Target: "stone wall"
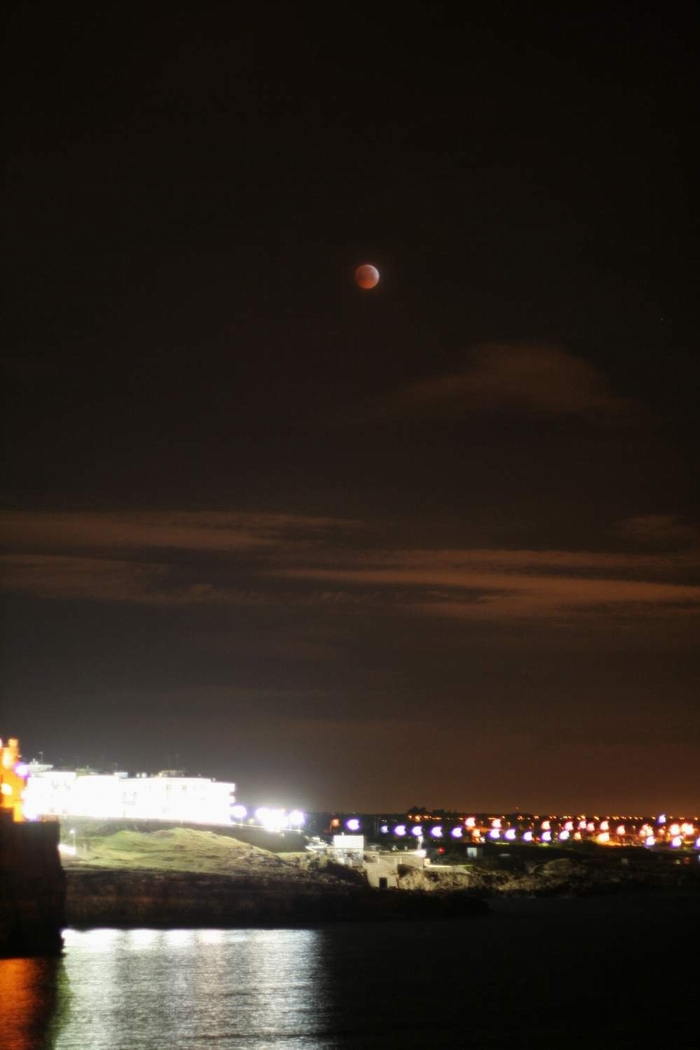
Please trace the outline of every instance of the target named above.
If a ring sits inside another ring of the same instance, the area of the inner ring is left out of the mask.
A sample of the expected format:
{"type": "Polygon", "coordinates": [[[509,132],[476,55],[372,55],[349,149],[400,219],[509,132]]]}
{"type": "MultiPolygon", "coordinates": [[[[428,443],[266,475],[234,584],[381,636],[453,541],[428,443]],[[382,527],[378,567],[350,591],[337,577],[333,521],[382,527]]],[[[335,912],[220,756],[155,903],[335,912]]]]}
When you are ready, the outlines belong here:
{"type": "Polygon", "coordinates": [[[57,822],[35,823],[16,823],[4,816],[0,821],[0,957],[14,957],[56,954],[62,950],[61,930],[64,925],[65,889],[65,876],[58,854],[59,826],[57,822]]]}

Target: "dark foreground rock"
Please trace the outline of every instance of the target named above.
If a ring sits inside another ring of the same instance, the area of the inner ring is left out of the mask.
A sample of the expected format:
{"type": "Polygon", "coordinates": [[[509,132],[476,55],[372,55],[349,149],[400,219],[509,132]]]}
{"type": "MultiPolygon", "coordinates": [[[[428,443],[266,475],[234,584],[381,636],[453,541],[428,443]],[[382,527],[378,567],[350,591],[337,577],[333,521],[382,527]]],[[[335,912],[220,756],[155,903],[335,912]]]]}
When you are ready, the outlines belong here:
{"type": "Polygon", "coordinates": [[[112,926],[117,927],[209,927],[308,926],[340,921],[408,919],[459,919],[487,913],[489,909],[484,902],[462,893],[416,891],[411,893],[387,892],[351,887],[330,890],[307,887],[261,886],[258,880],[231,879],[227,877],[180,872],[140,872],[115,870],[75,869],[68,872],[66,919],[68,925],[78,927],[112,926]]]}
{"type": "Polygon", "coordinates": [[[4,818],[0,823],[0,957],[26,957],[57,954],[62,950],[61,930],[64,925],[65,875],[60,863],[57,848],[59,833],[58,823],[16,823],[4,818]]]}

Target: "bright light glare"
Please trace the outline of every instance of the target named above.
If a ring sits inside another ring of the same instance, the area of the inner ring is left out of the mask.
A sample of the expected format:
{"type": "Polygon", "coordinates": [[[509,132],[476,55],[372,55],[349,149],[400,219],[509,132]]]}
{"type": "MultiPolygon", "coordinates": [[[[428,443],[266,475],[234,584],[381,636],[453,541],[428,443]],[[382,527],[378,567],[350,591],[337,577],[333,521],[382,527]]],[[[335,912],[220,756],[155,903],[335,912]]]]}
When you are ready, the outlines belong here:
{"type": "Polygon", "coordinates": [[[394,827],[394,834],[400,837],[406,836],[406,825],[401,824],[394,827]]]}
{"type": "Polygon", "coordinates": [[[423,832],[422,826],[418,825],[411,829],[411,832],[414,836],[419,837],[417,836],[422,836],[423,832]]]}
{"type": "Polygon", "coordinates": [[[289,826],[289,818],[283,809],[277,809],[265,807],[259,807],[255,813],[255,819],[262,825],[265,830],[277,833],[289,826]]]}
{"type": "Polygon", "coordinates": [[[358,832],[360,829],[360,820],[357,818],[351,818],[345,821],[346,827],[349,831],[354,832],[358,832]]]}
{"type": "Polygon", "coordinates": [[[682,837],[679,835],[675,835],[670,841],[670,845],[675,848],[681,847],[682,843],[682,837]]]}
{"type": "Polygon", "coordinates": [[[438,825],[432,828],[430,832],[431,836],[435,838],[441,838],[443,835],[443,827],[438,825]]]}
{"type": "Polygon", "coordinates": [[[304,825],[306,820],[305,814],[301,810],[295,809],[289,815],[290,824],[294,827],[300,827],[304,825]]]}
{"type": "Polygon", "coordinates": [[[531,842],[533,839],[533,832],[531,831],[526,831],[523,835],[523,840],[527,842],[531,842]]]}
{"type": "Polygon", "coordinates": [[[244,820],[247,816],[247,810],[245,806],[241,804],[237,804],[232,807],[231,812],[233,818],[240,821],[244,820]]]}
{"type": "Polygon", "coordinates": [[[463,834],[462,827],[454,827],[451,832],[452,837],[457,838],[461,838],[463,834]]]}
{"type": "Polygon", "coordinates": [[[26,778],[29,773],[29,766],[25,763],[17,763],[15,766],[15,772],[18,777],[22,778],[26,778]]]}
{"type": "Polygon", "coordinates": [[[495,840],[500,838],[501,833],[498,828],[493,828],[488,832],[489,837],[495,840]]]}
{"type": "Polygon", "coordinates": [[[559,834],[559,838],[561,841],[565,841],[569,839],[570,835],[570,833],[568,830],[564,829],[559,834]]]}
{"type": "Polygon", "coordinates": [[[545,831],[542,835],[542,840],[546,842],[551,842],[552,836],[552,835],[551,831],[545,831]]]}
{"type": "Polygon", "coordinates": [[[465,821],[465,825],[470,828],[474,828],[476,824],[476,818],[474,817],[468,817],[465,821]]]}
{"type": "Polygon", "coordinates": [[[514,841],[517,835],[516,830],[511,828],[505,832],[505,838],[510,841],[514,841]]]}

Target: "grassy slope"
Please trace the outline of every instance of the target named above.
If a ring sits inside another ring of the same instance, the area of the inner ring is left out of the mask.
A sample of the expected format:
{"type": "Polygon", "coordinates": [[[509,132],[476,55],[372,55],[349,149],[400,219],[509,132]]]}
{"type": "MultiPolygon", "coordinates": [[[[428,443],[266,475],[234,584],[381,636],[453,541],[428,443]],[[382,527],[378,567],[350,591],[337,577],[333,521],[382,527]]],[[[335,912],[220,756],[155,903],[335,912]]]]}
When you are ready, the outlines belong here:
{"type": "Polygon", "coordinates": [[[102,836],[91,836],[87,844],[79,844],[77,862],[63,859],[67,867],[77,863],[81,867],[88,866],[114,869],[174,871],[227,875],[251,869],[282,873],[290,867],[279,857],[264,850],[212,832],[181,828],[169,828],[148,833],[126,830],[102,836]]]}

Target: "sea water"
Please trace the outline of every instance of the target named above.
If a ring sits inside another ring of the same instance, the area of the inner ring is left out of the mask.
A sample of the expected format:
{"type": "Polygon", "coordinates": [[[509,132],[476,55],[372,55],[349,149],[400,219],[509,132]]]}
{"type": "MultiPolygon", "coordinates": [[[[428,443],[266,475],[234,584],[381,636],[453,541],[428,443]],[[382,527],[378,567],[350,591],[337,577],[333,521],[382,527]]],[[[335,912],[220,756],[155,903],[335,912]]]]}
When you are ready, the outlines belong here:
{"type": "Polygon", "coordinates": [[[0,960],[0,1045],[7,1050],[231,1050],[320,1050],[324,1048],[431,1048],[441,1047],[580,1048],[639,1047],[650,1042],[681,1049],[700,1046],[697,951],[700,913],[700,897],[639,895],[580,899],[504,901],[490,915],[457,922],[381,922],[332,925],[315,929],[176,930],[67,930],[62,960],[0,960]]]}

